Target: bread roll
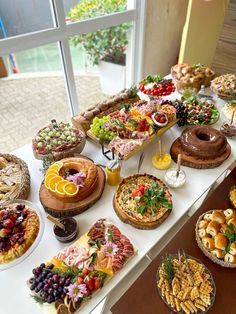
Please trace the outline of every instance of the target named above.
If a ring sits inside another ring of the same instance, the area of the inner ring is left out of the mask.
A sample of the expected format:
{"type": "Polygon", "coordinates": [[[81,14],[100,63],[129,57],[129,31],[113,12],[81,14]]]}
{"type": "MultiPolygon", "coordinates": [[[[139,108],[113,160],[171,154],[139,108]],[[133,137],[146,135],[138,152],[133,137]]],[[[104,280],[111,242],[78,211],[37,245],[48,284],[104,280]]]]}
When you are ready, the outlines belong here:
{"type": "Polygon", "coordinates": [[[210,221],[211,219],[211,214],[208,213],[204,215],[204,220],[206,220],[210,221]]]}
{"type": "Polygon", "coordinates": [[[224,214],[226,218],[226,220],[228,220],[232,218],[236,218],[236,211],[232,209],[228,208],[230,209],[226,209],[224,212],[224,214]]]}
{"type": "Polygon", "coordinates": [[[227,221],[228,225],[233,224],[236,228],[236,218],[232,218],[227,221]]]}
{"type": "Polygon", "coordinates": [[[221,224],[225,223],[226,219],[224,214],[223,211],[218,210],[214,210],[212,213],[211,218],[211,220],[218,222],[220,224],[221,224]]]}
{"type": "Polygon", "coordinates": [[[224,234],[220,233],[219,233],[215,236],[214,241],[215,239],[214,243],[215,241],[215,248],[217,248],[223,250],[226,246],[228,242],[227,238],[224,234]]]}
{"type": "Polygon", "coordinates": [[[211,251],[211,254],[216,257],[221,259],[224,258],[224,254],[223,254],[222,250],[218,249],[215,249],[211,251]]]}
{"type": "Polygon", "coordinates": [[[204,238],[202,237],[207,236],[206,229],[204,228],[199,228],[198,233],[200,238],[204,238]]]}
{"type": "Polygon", "coordinates": [[[224,258],[225,263],[226,262],[235,264],[236,262],[236,255],[234,255],[227,253],[224,258]]]}
{"type": "Polygon", "coordinates": [[[218,222],[214,221],[210,221],[206,229],[206,232],[212,236],[213,237],[215,237],[218,232],[219,232],[220,228],[220,224],[218,222]]]}
{"type": "Polygon", "coordinates": [[[209,221],[207,220],[201,220],[199,223],[199,228],[203,228],[206,229],[209,223],[209,221]]]}
{"type": "Polygon", "coordinates": [[[230,246],[230,249],[229,253],[233,255],[236,255],[236,244],[234,243],[233,242],[230,246]]]}
{"type": "Polygon", "coordinates": [[[211,250],[215,249],[215,244],[213,238],[207,237],[203,237],[202,240],[202,242],[204,246],[205,247],[209,250],[211,250]]]}
{"type": "Polygon", "coordinates": [[[225,233],[225,231],[229,229],[228,225],[225,223],[221,225],[220,226],[220,231],[221,233],[225,233]]]}

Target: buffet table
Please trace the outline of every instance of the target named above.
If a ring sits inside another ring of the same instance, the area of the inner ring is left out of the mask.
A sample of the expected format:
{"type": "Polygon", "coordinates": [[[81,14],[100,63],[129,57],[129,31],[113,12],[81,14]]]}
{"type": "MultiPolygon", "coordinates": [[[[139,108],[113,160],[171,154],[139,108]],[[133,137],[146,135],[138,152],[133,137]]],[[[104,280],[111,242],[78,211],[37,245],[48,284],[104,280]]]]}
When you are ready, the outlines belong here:
{"type": "Polygon", "coordinates": [[[171,312],[160,297],[157,290],[156,283],[156,273],[158,268],[162,261],[162,259],[166,254],[175,253],[179,247],[183,248],[187,254],[195,257],[202,261],[207,268],[211,271],[216,285],[216,294],[215,303],[208,313],[224,313],[231,314],[235,313],[235,306],[234,289],[231,288],[235,286],[235,269],[222,267],[214,263],[204,255],[199,248],[195,239],[195,226],[198,219],[201,214],[206,212],[211,209],[216,208],[230,208],[231,206],[228,197],[229,190],[236,182],[236,168],[231,172],[227,177],[204,202],[200,208],[196,212],[185,224],[162,251],[157,256],[143,273],[128,290],[117,303],[113,306],[111,310],[113,314],[133,313],[138,314],[147,313],[151,314],[158,313],[167,314],[171,312]],[[143,289],[143,283],[145,283],[145,289],[143,289]],[[132,304],[132,310],[130,310],[130,304],[132,304]],[[148,299],[148,302],[144,301],[148,299]]]}
{"type": "MultiPolygon", "coordinates": [[[[80,231],[80,235],[84,234],[98,218],[108,218],[130,239],[137,249],[137,253],[114,278],[97,293],[88,304],[79,311],[81,313],[90,313],[118,284],[171,229],[189,210],[195,201],[214,184],[218,177],[223,174],[236,158],[236,151],[235,140],[229,140],[232,150],[230,157],[221,165],[214,169],[201,170],[183,167],[187,178],[186,184],[182,188],[174,190],[170,188],[173,198],[173,209],[168,219],[157,228],[153,230],[139,230],[121,222],[114,212],[112,204],[112,198],[116,188],[106,185],[104,192],[100,200],[88,210],[76,217],[79,224],[80,231]]],[[[5,314],[22,313],[32,313],[36,314],[41,312],[40,308],[30,296],[30,291],[26,285],[26,281],[31,275],[32,268],[40,263],[48,260],[56,253],[65,246],[57,241],[52,231],[53,226],[51,222],[45,219],[45,230],[41,241],[35,251],[24,261],[13,268],[4,271],[0,273],[1,287],[0,286],[1,304],[1,312],[5,314]]],[[[27,162],[31,176],[31,192],[28,199],[41,207],[44,216],[46,216],[40,203],[38,194],[40,185],[43,179],[43,175],[40,169],[42,166],[42,162],[34,158],[30,144],[29,144],[13,152],[13,153],[27,162]]],[[[157,143],[153,142],[152,144],[145,148],[145,158],[140,173],[150,173],[163,180],[165,171],[158,170],[153,167],[151,161],[152,156],[157,150],[157,143]]],[[[108,160],[102,155],[100,147],[99,147],[87,141],[85,148],[82,154],[92,159],[99,164],[106,164],[108,160]]],[[[168,152],[172,143],[180,134],[182,130],[178,126],[174,126],[162,136],[163,151],[168,152]]],[[[122,164],[122,175],[123,177],[137,173],[137,167],[140,154],[137,154],[122,164]]],[[[218,128],[223,123],[221,119],[213,127],[218,128]]],[[[180,96],[174,92],[169,99],[174,99],[180,96]]],[[[217,100],[218,109],[222,105],[223,101],[217,100]]]]}

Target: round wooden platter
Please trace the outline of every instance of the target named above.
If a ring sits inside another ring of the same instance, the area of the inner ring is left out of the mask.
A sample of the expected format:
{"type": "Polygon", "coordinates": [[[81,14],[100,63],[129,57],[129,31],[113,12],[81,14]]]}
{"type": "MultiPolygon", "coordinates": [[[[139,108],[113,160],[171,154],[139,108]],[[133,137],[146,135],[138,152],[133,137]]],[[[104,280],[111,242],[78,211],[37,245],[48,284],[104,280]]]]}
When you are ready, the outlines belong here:
{"type": "Polygon", "coordinates": [[[39,193],[39,197],[40,201],[46,212],[50,214],[55,217],[69,217],[77,215],[83,212],[93,205],[97,200],[99,200],[103,192],[106,180],[105,172],[97,165],[98,171],[98,178],[97,185],[94,191],[86,198],[80,201],[74,202],[65,202],[54,197],[42,183],[40,189],[39,193]]]}
{"type": "Polygon", "coordinates": [[[223,163],[229,156],[231,152],[231,148],[229,144],[227,146],[224,152],[221,156],[217,157],[214,159],[200,159],[193,156],[189,154],[183,150],[179,139],[176,139],[172,145],[170,150],[170,154],[172,158],[175,162],[177,162],[178,154],[181,154],[181,164],[188,167],[200,169],[208,169],[217,167],[223,163]]]}

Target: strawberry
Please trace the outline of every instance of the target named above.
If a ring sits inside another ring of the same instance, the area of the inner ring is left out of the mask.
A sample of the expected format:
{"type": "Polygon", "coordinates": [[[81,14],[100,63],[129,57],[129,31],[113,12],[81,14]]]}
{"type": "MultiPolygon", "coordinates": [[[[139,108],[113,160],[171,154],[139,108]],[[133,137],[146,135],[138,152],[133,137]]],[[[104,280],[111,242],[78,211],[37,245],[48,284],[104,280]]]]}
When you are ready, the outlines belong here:
{"type": "Polygon", "coordinates": [[[165,119],[164,116],[162,116],[159,121],[161,123],[165,123],[165,119]]]}
{"type": "Polygon", "coordinates": [[[78,277],[77,280],[77,284],[82,284],[84,282],[82,277],[78,277]]]}
{"type": "Polygon", "coordinates": [[[94,282],[94,286],[95,290],[100,288],[101,286],[101,279],[100,279],[97,277],[96,277],[94,282]]]}
{"type": "Polygon", "coordinates": [[[5,220],[4,220],[2,224],[3,226],[4,227],[8,229],[10,229],[14,227],[14,224],[12,220],[11,219],[7,219],[5,220]]]}
{"type": "Polygon", "coordinates": [[[9,229],[4,228],[0,230],[0,238],[3,238],[10,234],[12,231],[13,230],[9,229]]]}
{"type": "Polygon", "coordinates": [[[89,277],[89,278],[85,280],[86,285],[89,290],[92,291],[94,290],[94,282],[95,284],[94,279],[93,277],[89,277]]]}
{"type": "Polygon", "coordinates": [[[85,276],[87,276],[89,272],[89,270],[85,268],[84,268],[80,276],[83,278],[85,278],[85,276]]]}

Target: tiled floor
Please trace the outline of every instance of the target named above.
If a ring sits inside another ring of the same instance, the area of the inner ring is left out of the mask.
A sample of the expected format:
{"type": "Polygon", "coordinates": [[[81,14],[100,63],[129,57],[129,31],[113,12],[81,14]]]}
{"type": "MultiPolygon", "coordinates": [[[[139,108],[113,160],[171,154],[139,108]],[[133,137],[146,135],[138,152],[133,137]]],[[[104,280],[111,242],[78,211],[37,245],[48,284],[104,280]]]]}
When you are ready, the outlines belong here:
{"type": "MultiPolygon", "coordinates": [[[[52,118],[58,121],[70,121],[70,114],[65,86],[63,77],[59,76],[53,77],[38,77],[30,78],[0,79],[0,152],[5,153],[10,152],[30,142],[37,130],[49,123],[52,118]]],[[[87,107],[104,99],[106,96],[102,94],[100,87],[99,78],[96,76],[76,76],[76,85],[80,111],[87,107]]]]}

